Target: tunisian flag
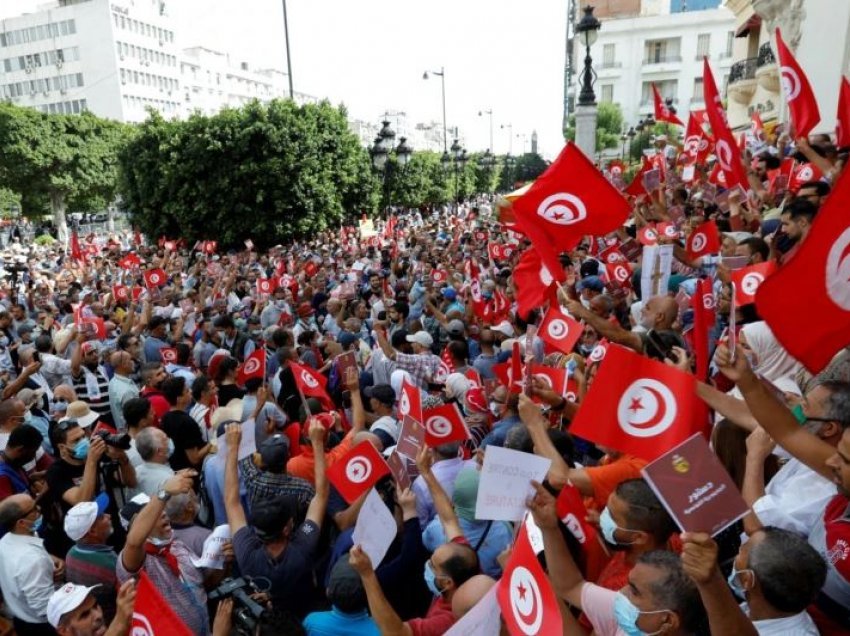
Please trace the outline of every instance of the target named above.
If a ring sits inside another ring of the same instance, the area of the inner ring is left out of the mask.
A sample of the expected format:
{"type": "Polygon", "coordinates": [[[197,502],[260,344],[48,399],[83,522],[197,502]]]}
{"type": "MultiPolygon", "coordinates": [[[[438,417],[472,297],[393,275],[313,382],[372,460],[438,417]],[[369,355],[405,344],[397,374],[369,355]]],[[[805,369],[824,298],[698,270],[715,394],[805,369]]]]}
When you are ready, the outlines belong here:
{"type": "Polygon", "coordinates": [[[145,271],[143,275],[146,287],[149,289],[164,286],[166,283],[168,278],[166,272],[160,268],[154,268],[145,271]]]}
{"type": "Polygon", "coordinates": [[[425,444],[429,447],[433,447],[456,441],[463,441],[470,438],[470,433],[456,404],[449,403],[423,411],[423,423],[425,430],[425,444]]]}
{"type": "Polygon", "coordinates": [[[745,192],[749,190],[749,185],[736,142],[728,126],[718,90],[707,58],[704,58],[703,87],[707,114],[715,141],[715,154],[717,158],[717,162],[724,175],[726,187],[730,188],[739,183],[745,192]]]}
{"type": "Polygon", "coordinates": [[[836,129],[836,145],[839,147],[845,147],[850,146],[850,83],[847,78],[842,76],[838,102],[838,107],[836,129]]]}
{"type": "Polygon", "coordinates": [[[621,346],[611,344],[595,378],[570,427],[571,434],[651,461],[694,434],[703,430],[705,407],[696,395],[696,377],[663,363],[638,354],[621,346]]]}
{"type": "Polygon", "coordinates": [[[806,137],[819,122],[821,118],[814,93],[804,72],[782,39],[780,30],[778,27],[775,32],[777,52],[779,58],[781,82],[784,96],[788,105],[790,117],[794,128],[794,137],[806,137]]]}
{"type": "Polygon", "coordinates": [[[238,369],[236,381],[238,386],[243,386],[248,379],[255,378],[264,378],[266,367],[266,353],[264,347],[260,347],[251,354],[238,369]]]}
{"type": "Polygon", "coordinates": [[[364,440],[352,448],[330,466],[327,470],[327,478],[335,487],[346,501],[351,504],[383,477],[391,473],[389,466],[370,441],[364,440]]]}
{"type": "Polygon", "coordinates": [[[768,261],[736,270],[731,275],[731,280],[735,285],[735,306],[740,307],[754,302],[759,288],[765,281],[776,269],[776,263],[773,261],[768,261]]]}
{"type": "Polygon", "coordinates": [[[794,257],[759,288],[755,306],[783,347],[812,373],[819,373],[840,349],[850,343],[850,219],[846,212],[850,205],[850,178],[846,172],[841,175],[834,189],[816,216],[812,228],[794,257]],[[789,294],[793,294],[793,304],[799,311],[789,310],[789,294]]]}
{"type": "Polygon", "coordinates": [[[656,85],[651,83],[654,101],[654,120],[667,122],[684,127],[683,122],[676,117],[664,101],[656,85]]]}
{"type": "Polygon", "coordinates": [[[585,235],[604,235],[621,227],[630,214],[630,206],[616,187],[612,185],[574,143],[569,141],[558,157],[533,184],[526,193],[514,201],[513,206],[517,226],[531,241],[549,270],[560,281],[564,280],[564,273],[558,261],[558,253],[574,248],[585,235]]]}
{"type": "Polygon", "coordinates": [[[420,391],[418,387],[411,383],[405,378],[402,383],[401,392],[398,408],[400,419],[409,416],[421,424],[423,419],[423,416],[420,391]]]}
{"type": "Polygon", "coordinates": [[[708,254],[715,254],[720,252],[720,239],[718,230],[714,221],[710,220],[696,227],[689,236],[686,242],[686,251],[689,257],[693,259],[708,254]]]}
{"type": "Polygon", "coordinates": [[[335,409],[335,405],[326,390],[327,380],[324,375],[307,366],[301,365],[294,362],[289,362],[289,366],[292,372],[294,380],[299,390],[304,397],[312,397],[317,398],[325,409],[330,411],[335,409]]]}
{"type": "Polygon", "coordinates": [[[684,141],[684,154],[686,155],[688,163],[703,163],[710,152],[711,146],[711,140],[707,134],[702,124],[706,119],[706,115],[705,110],[693,110],[690,113],[684,141]]]}
{"type": "Polygon", "coordinates": [[[558,305],[551,304],[541,323],[538,334],[548,345],[566,354],[570,354],[583,331],[582,325],[568,314],[564,313],[558,305]]]}
{"type": "Polygon", "coordinates": [[[503,619],[511,636],[527,636],[531,634],[562,634],[562,623],[557,598],[545,573],[537,558],[526,531],[520,531],[497,588],[497,596],[503,619]]]}
{"type": "MultiPolygon", "coordinates": [[[[536,249],[526,249],[513,273],[513,278],[516,289],[516,297],[518,305],[518,312],[520,316],[527,316],[530,312],[543,304],[548,297],[549,291],[555,280],[555,276],[549,268],[543,261],[542,256],[536,249]]],[[[557,271],[563,279],[563,269],[556,257],[557,271]]]]}
{"type": "Polygon", "coordinates": [[[82,264],[85,260],[85,258],[80,245],[78,233],[76,229],[71,231],[70,242],[70,250],[72,259],[82,264]]]}
{"type": "Polygon", "coordinates": [[[142,570],[139,575],[136,592],[136,597],[133,611],[131,633],[136,634],[168,634],[172,636],[192,636],[192,633],[164,599],[150,580],[147,574],[142,570]]]}
{"type": "Polygon", "coordinates": [[[695,356],[696,376],[701,381],[706,381],[708,376],[709,360],[709,329],[715,322],[715,303],[711,279],[704,278],[697,281],[695,292],[691,299],[693,311],[693,348],[695,356]]]}

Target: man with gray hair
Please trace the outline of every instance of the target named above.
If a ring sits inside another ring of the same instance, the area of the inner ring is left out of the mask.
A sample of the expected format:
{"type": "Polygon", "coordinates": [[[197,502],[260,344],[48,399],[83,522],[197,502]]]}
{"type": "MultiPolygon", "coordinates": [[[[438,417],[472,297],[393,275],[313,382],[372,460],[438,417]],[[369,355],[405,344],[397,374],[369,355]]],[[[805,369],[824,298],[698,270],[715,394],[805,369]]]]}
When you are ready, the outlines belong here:
{"type": "Polygon", "coordinates": [[[199,508],[199,501],[195,491],[190,491],[173,496],[166,504],[165,513],[168,517],[172,527],[174,538],[181,541],[200,557],[203,553],[203,544],[212,531],[195,523],[199,508]]]}
{"type": "Polygon", "coordinates": [[[162,483],[175,474],[168,461],[174,447],[172,442],[162,430],[154,427],[148,427],[141,430],[135,438],[135,448],[144,462],[136,470],[138,485],[134,494],[143,493],[154,497],[160,489],[162,483]]]}

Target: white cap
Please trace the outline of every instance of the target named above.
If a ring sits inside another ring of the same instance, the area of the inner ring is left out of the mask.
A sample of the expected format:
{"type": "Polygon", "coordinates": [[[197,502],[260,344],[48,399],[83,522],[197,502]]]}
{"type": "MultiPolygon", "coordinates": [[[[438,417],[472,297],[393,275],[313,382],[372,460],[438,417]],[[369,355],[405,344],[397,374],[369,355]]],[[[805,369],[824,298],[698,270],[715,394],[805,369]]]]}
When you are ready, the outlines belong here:
{"type": "Polygon", "coordinates": [[[83,603],[90,593],[97,585],[89,587],[67,583],[52,594],[47,604],[46,614],[48,622],[55,628],[57,628],[62,617],[78,608],[83,603]]]}
{"type": "Polygon", "coordinates": [[[93,501],[88,501],[79,503],[72,507],[66,514],[64,521],[64,528],[65,532],[71,540],[77,541],[87,534],[99,516],[104,514],[108,506],[109,502],[107,493],[102,493],[93,501]]]}
{"type": "Polygon", "coordinates": [[[427,331],[421,330],[405,338],[409,342],[418,344],[425,347],[431,347],[433,344],[433,338],[427,331]]]}
{"type": "Polygon", "coordinates": [[[491,327],[491,331],[496,331],[501,333],[507,337],[510,338],[515,335],[515,331],[512,325],[506,320],[504,320],[497,325],[491,327]]]}

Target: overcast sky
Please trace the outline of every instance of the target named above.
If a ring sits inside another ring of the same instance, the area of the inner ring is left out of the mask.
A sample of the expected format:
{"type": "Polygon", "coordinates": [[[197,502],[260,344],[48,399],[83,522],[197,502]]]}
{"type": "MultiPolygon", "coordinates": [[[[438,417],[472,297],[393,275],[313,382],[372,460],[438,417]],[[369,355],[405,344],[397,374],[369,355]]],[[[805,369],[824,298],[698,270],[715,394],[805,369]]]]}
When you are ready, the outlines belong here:
{"type": "MultiPolygon", "coordinates": [[[[288,11],[295,90],[329,99],[335,103],[344,102],[355,118],[379,121],[386,110],[406,111],[410,122],[441,120],[439,77],[423,81],[422,72],[446,67],[447,123],[460,125],[470,150],[483,150],[489,146],[489,117],[478,117],[479,110],[493,110],[495,152],[508,151],[508,132],[500,126],[513,123],[513,153],[522,152],[522,136],[538,130],[540,151],[551,160],[563,145],[561,134],[566,3],[560,0],[288,0],[288,11]]],[[[167,0],[168,12],[177,18],[184,46],[201,44],[229,52],[236,61],[248,61],[254,68],[286,67],[281,0],[167,0]]],[[[0,0],[0,12],[8,15],[39,6],[44,0],[0,0]]]]}

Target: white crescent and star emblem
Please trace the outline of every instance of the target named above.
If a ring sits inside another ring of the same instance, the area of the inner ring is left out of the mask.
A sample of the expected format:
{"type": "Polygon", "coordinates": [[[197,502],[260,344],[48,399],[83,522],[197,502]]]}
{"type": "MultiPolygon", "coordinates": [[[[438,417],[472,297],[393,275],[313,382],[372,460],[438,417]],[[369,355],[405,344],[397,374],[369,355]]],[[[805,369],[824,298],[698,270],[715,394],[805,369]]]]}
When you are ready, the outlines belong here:
{"type": "Polygon", "coordinates": [[[444,362],[441,362],[436,372],[433,377],[433,381],[439,384],[443,384],[447,378],[449,374],[449,370],[444,362]]]}
{"type": "Polygon", "coordinates": [[[650,378],[642,378],[635,381],[625,390],[620,399],[617,410],[618,423],[623,431],[632,436],[641,438],[652,437],[660,434],[667,430],[675,420],[677,411],[677,404],[675,398],[669,388],[657,380],[650,378]]]}
{"type": "Polygon", "coordinates": [[[696,135],[692,135],[687,137],[685,141],[685,149],[687,153],[692,155],[696,153],[699,149],[700,137],[696,135]]]}
{"type": "Polygon", "coordinates": [[[551,285],[554,281],[554,279],[546,266],[541,264],[541,268],[539,274],[539,278],[542,284],[547,287],[551,285]]]}
{"type": "Polygon", "coordinates": [[[596,362],[600,361],[604,358],[607,351],[603,345],[599,344],[594,347],[589,357],[590,360],[596,362]]]}
{"type": "Polygon", "coordinates": [[[677,228],[673,225],[669,225],[664,228],[664,232],[665,236],[669,238],[673,238],[677,236],[678,232],[677,228]]]}
{"type": "Polygon", "coordinates": [[[564,320],[557,318],[549,322],[547,329],[547,334],[554,339],[560,340],[566,337],[569,331],[568,325],[564,320]]]}
{"type": "Polygon", "coordinates": [[[691,247],[693,252],[699,252],[703,250],[706,246],[707,242],[707,238],[704,233],[700,232],[694,235],[692,241],[691,247]]]}
{"type": "Polygon", "coordinates": [[[427,418],[425,426],[427,430],[432,436],[440,438],[449,436],[453,428],[452,424],[445,416],[438,415],[427,418]]]}
{"type": "Polygon", "coordinates": [[[801,86],[801,82],[799,77],[794,69],[788,66],[781,66],[780,70],[782,90],[787,101],[791,102],[800,94],[801,86]]]}
{"type": "Polygon", "coordinates": [[[732,172],[732,159],[733,155],[731,147],[725,139],[717,139],[715,146],[715,154],[723,172],[732,172]]]}
{"type": "Polygon", "coordinates": [[[243,368],[244,374],[252,374],[257,372],[260,368],[260,361],[255,358],[249,358],[245,363],[243,368]]]}
{"type": "Polygon", "coordinates": [[[160,279],[159,274],[154,272],[150,274],[150,280],[152,284],[158,284],[160,279]]]}
{"type": "Polygon", "coordinates": [[[131,630],[132,636],[154,636],[154,631],[148,619],[142,613],[134,612],[132,616],[132,628],[131,630]]]}
{"type": "Polygon", "coordinates": [[[305,370],[302,370],[301,375],[301,379],[304,385],[310,388],[316,388],[319,384],[317,380],[305,370]]]}
{"type": "Polygon", "coordinates": [[[613,271],[614,277],[618,282],[622,283],[628,280],[630,274],[627,268],[621,265],[615,267],[613,271]]]}
{"type": "Polygon", "coordinates": [[[741,289],[743,293],[749,296],[754,296],[758,288],[764,280],[764,276],[760,273],[756,272],[750,272],[743,277],[741,281],[741,289]]]}
{"type": "Polygon", "coordinates": [[[402,416],[409,415],[411,406],[409,398],[405,390],[404,392],[403,390],[401,398],[399,402],[399,412],[402,416]]]}
{"type": "Polygon", "coordinates": [[[537,582],[529,570],[522,566],[517,566],[511,574],[510,583],[510,599],[513,618],[522,633],[530,636],[538,634],[543,623],[543,605],[542,596],[537,582]]]}
{"type": "Polygon", "coordinates": [[[365,482],[371,474],[372,470],[372,465],[370,460],[365,457],[359,456],[351,459],[347,464],[345,470],[346,479],[355,484],[359,484],[365,482]]]}
{"type": "Polygon", "coordinates": [[[539,205],[537,211],[538,215],[550,222],[559,225],[569,225],[583,220],[587,214],[586,208],[582,200],[573,194],[561,192],[553,194],[545,198],[539,205]]]}
{"type": "Polygon", "coordinates": [[[798,171],[797,176],[797,180],[805,182],[812,180],[814,175],[813,170],[810,165],[805,165],[798,171]]]}
{"type": "Polygon", "coordinates": [[[541,373],[533,374],[533,377],[541,381],[550,389],[554,388],[553,385],[552,380],[549,375],[541,373]]]}
{"type": "Polygon", "coordinates": [[[829,299],[844,311],[850,311],[850,226],[842,232],[829,250],[826,261],[826,288],[829,299]]]}
{"type": "Polygon", "coordinates": [[[713,293],[707,293],[702,296],[703,307],[706,309],[711,310],[715,309],[716,303],[713,293]]]}
{"type": "Polygon", "coordinates": [[[575,403],[577,402],[577,396],[575,392],[570,391],[565,394],[565,398],[569,401],[575,403]]]}

